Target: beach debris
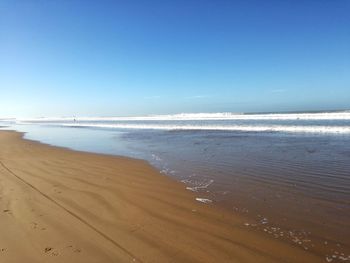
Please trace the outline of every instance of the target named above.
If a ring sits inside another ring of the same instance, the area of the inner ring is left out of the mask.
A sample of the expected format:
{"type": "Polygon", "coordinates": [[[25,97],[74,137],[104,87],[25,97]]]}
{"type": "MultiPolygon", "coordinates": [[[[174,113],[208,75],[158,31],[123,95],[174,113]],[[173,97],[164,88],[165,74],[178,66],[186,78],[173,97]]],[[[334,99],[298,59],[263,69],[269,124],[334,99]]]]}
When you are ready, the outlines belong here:
{"type": "Polygon", "coordinates": [[[209,199],[203,198],[196,198],[196,202],[197,201],[208,204],[208,203],[212,203],[213,201],[209,199]]]}

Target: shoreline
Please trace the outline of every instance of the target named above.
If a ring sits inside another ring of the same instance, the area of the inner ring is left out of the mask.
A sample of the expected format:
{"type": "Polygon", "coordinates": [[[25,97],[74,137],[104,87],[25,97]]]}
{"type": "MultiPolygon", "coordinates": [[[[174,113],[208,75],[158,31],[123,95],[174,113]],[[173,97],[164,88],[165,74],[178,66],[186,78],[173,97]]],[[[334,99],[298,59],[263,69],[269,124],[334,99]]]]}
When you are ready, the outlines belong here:
{"type": "Polygon", "coordinates": [[[320,255],[316,255],[284,242],[248,229],[244,225],[244,219],[221,209],[196,201],[200,196],[186,190],[183,184],[163,175],[146,161],[127,157],[92,153],[54,146],[23,138],[23,133],[1,130],[0,135],[0,212],[0,258],[7,262],[53,262],[142,262],[322,262],[326,260],[320,255]]]}

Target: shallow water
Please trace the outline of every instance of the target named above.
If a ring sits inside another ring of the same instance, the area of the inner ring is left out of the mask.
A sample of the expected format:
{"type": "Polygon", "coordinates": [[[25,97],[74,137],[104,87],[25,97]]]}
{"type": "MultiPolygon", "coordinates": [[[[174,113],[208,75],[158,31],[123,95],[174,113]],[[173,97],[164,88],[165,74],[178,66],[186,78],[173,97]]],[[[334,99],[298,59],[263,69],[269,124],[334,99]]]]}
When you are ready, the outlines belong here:
{"type": "MultiPolygon", "coordinates": [[[[183,129],[144,129],[144,124],[156,125],[145,120],[133,120],[134,125],[143,125],[140,129],[128,129],[117,127],[104,127],[103,125],[121,122],[113,120],[93,121],[89,120],[81,121],[66,121],[47,121],[30,125],[11,125],[15,129],[28,132],[25,137],[54,145],[63,146],[79,150],[122,155],[145,159],[161,170],[161,172],[185,183],[184,187],[191,191],[197,192],[197,200],[212,205],[222,206],[234,213],[244,214],[247,219],[246,226],[291,243],[313,253],[321,253],[327,262],[341,262],[350,260],[350,133],[344,132],[310,132],[262,131],[183,129]]],[[[349,119],[297,119],[291,120],[284,118],[277,120],[243,120],[244,125],[260,126],[343,127],[343,131],[350,128],[349,119]]],[[[223,121],[227,125],[242,125],[241,120],[214,120],[214,124],[209,120],[191,120],[191,125],[214,126],[223,121]]],[[[150,120],[158,125],[175,125],[169,120],[150,120]]],[[[186,125],[186,120],[175,120],[182,122],[186,125]]]]}

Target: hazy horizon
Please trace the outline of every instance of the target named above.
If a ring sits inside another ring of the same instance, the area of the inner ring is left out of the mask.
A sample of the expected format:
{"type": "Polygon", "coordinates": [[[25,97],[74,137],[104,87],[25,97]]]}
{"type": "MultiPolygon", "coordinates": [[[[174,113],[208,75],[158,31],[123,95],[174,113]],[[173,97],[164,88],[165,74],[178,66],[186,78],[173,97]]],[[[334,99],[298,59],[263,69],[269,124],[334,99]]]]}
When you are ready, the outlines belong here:
{"type": "Polygon", "coordinates": [[[0,120],[13,119],[23,120],[28,119],[39,119],[44,118],[42,119],[68,118],[72,119],[77,118],[77,119],[82,118],[124,118],[147,117],[166,116],[195,115],[193,116],[200,115],[206,115],[208,116],[218,114],[249,115],[253,115],[286,114],[310,114],[337,113],[350,113],[350,109],[345,108],[343,109],[335,109],[313,110],[308,110],[286,111],[276,111],[254,112],[184,112],[157,114],[121,115],[112,114],[108,115],[66,115],[44,116],[45,115],[39,116],[33,116],[29,117],[21,116],[0,116],[0,120]]]}

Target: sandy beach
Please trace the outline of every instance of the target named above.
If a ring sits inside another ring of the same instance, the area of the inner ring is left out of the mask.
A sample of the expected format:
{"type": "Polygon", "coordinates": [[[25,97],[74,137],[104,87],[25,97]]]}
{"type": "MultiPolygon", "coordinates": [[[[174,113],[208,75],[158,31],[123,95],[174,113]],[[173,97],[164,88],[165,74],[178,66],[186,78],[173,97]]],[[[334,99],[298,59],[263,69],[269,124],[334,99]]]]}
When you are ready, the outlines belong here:
{"type": "Polygon", "coordinates": [[[324,258],[279,240],[265,236],[246,227],[244,218],[240,218],[224,210],[196,201],[199,196],[185,189],[184,185],[161,174],[145,161],[127,158],[74,151],[23,139],[21,133],[0,130],[0,262],[173,262],[324,262],[324,258]]]}

